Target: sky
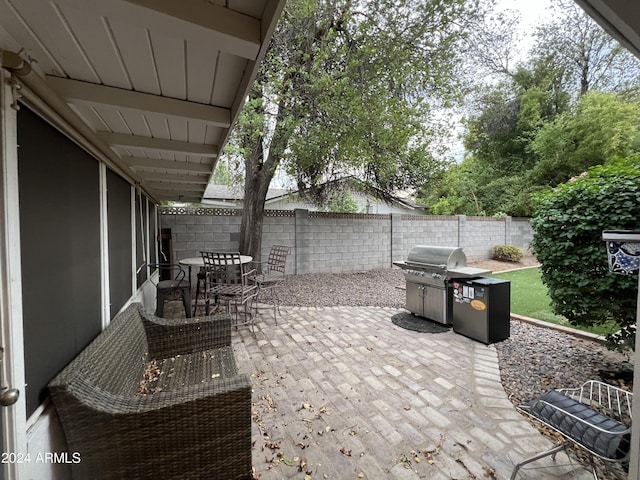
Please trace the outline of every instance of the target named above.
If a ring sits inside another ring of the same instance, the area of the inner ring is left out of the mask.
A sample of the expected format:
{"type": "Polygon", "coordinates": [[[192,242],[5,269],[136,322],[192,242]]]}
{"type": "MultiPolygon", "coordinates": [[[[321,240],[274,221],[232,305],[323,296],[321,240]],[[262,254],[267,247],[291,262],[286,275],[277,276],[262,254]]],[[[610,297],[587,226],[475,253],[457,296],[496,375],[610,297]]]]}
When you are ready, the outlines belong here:
{"type": "Polygon", "coordinates": [[[535,27],[549,15],[548,8],[553,4],[552,0],[498,0],[497,5],[497,10],[511,10],[518,11],[521,16],[521,26],[525,33],[523,36],[523,42],[527,47],[527,38],[531,38],[535,27]]]}

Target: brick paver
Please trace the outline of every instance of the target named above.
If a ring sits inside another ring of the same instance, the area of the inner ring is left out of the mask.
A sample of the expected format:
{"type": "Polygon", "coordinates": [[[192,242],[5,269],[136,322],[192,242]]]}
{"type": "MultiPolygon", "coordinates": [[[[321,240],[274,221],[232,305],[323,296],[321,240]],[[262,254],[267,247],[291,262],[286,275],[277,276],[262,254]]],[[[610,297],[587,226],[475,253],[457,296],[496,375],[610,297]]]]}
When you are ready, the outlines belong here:
{"type": "MultiPolygon", "coordinates": [[[[234,346],[240,370],[251,375],[253,383],[253,459],[256,477],[262,480],[289,479],[508,479],[514,462],[553,445],[535,429],[511,405],[502,387],[495,348],[479,343],[450,331],[436,334],[407,331],[393,324],[390,318],[400,310],[387,308],[359,307],[305,308],[282,307],[278,325],[267,313],[260,315],[253,336],[248,328],[242,326],[234,335],[234,346]]],[[[584,470],[575,471],[555,466],[547,459],[548,469],[523,472],[520,478],[553,479],[591,478],[584,470]]]]}

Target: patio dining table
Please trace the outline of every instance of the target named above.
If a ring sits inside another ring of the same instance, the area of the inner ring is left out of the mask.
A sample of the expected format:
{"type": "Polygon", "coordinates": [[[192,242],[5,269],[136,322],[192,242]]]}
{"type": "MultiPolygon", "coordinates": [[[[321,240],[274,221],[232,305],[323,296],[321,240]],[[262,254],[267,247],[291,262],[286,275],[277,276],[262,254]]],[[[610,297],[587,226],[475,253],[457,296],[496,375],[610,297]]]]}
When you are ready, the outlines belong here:
{"type": "MultiPolygon", "coordinates": [[[[191,280],[192,268],[197,267],[199,268],[204,267],[204,261],[202,257],[190,257],[179,260],[180,265],[188,267],[188,273],[190,282],[191,280]]],[[[254,257],[246,255],[240,255],[240,263],[244,265],[252,261],[254,257]]]]}

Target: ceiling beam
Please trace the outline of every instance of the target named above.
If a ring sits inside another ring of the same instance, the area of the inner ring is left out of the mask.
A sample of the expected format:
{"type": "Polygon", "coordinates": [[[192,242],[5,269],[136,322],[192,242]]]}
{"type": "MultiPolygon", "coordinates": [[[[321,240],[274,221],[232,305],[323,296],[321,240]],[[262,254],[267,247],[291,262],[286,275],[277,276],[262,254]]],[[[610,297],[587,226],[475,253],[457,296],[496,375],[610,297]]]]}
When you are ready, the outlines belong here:
{"type": "Polygon", "coordinates": [[[230,126],[231,113],[229,109],[149,94],[53,76],[46,76],[47,82],[56,93],[71,103],[89,105],[100,105],[161,115],[180,119],[201,121],[211,126],[226,128],[230,126]]]}
{"type": "Polygon", "coordinates": [[[202,197],[204,190],[199,188],[193,187],[193,185],[189,184],[180,185],[176,184],[152,182],[146,182],[146,181],[142,183],[147,187],[154,191],[158,192],[162,192],[161,198],[164,199],[166,194],[178,194],[195,196],[202,197]]]}
{"type": "Polygon", "coordinates": [[[154,190],[154,194],[166,201],[175,201],[195,203],[200,203],[202,198],[198,195],[181,194],[177,192],[159,191],[154,190]]]}
{"type": "Polygon", "coordinates": [[[95,133],[100,139],[109,145],[114,145],[124,147],[128,147],[143,148],[203,157],[217,157],[218,153],[218,147],[213,145],[197,144],[181,141],[147,137],[125,134],[100,131],[95,133]]]}
{"type": "Polygon", "coordinates": [[[138,157],[123,157],[122,159],[132,168],[153,168],[173,170],[182,170],[197,173],[204,173],[211,174],[213,166],[208,164],[194,163],[170,160],[138,157]]]}
{"type": "Polygon", "coordinates": [[[140,175],[144,181],[152,181],[175,182],[186,184],[194,184],[207,185],[210,177],[182,174],[184,175],[176,174],[168,174],[152,172],[146,172],[144,173],[140,173],[140,175]]]}
{"type": "Polygon", "coordinates": [[[107,18],[114,18],[150,31],[163,32],[173,37],[213,46],[212,49],[223,51],[233,55],[252,60],[257,58],[261,44],[261,29],[260,20],[219,5],[201,0],[140,0],[109,1],[98,0],[56,0],[56,3],[107,18]]]}

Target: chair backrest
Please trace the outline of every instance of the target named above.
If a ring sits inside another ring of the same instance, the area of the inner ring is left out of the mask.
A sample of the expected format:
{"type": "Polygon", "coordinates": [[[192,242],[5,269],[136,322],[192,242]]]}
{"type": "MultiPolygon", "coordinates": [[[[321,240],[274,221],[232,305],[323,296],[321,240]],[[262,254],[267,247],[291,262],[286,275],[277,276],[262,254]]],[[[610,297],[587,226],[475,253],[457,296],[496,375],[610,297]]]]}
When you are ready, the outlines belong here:
{"type": "Polygon", "coordinates": [[[160,280],[166,279],[167,280],[172,279],[177,281],[181,281],[185,279],[186,275],[184,270],[181,265],[177,264],[163,263],[150,263],[149,267],[153,268],[157,268],[159,271],[159,276],[160,280]]]}
{"type": "Polygon", "coordinates": [[[207,273],[209,282],[213,284],[244,284],[244,280],[241,261],[239,252],[209,252],[201,251],[205,269],[207,273]]]}
{"type": "Polygon", "coordinates": [[[287,257],[290,251],[290,247],[286,246],[278,245],[273,245],[270,251],[267,263],[267,267],[269,272],[276,272],[284,274],[285,273],[287,257]]]}

